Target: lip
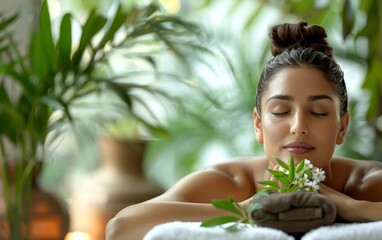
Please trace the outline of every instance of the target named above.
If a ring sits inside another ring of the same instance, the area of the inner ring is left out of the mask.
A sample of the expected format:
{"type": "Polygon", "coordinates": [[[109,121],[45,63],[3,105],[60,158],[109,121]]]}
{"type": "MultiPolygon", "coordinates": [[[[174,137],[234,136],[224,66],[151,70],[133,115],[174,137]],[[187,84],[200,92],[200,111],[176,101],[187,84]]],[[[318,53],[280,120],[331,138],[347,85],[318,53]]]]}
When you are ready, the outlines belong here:
{"type": "Polygon", "coordinates": [[[310,152],[314,150],[315,148],[315,147],[309,144],[302,142],[292,142],[282,147],[285,149],[289,152],[295,154],[305,154],[310,152]]]}

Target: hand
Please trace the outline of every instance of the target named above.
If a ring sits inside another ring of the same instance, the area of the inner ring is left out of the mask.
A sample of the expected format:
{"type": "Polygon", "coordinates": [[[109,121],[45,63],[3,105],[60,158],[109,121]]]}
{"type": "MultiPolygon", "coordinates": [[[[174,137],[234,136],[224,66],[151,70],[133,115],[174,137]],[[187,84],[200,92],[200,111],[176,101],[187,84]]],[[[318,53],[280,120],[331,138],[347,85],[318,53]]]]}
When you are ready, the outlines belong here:
{"type": "Polygon", "coordinates": [[[337,210],[337,214],[342,218],[347,221],[358,221],[361,219],[358,219],[356,215],[353,214],[352,207],[352,206],[358,201],[348,196],[329,187],[321,183],[319,185],[320,187],[318,191],[320,193],[324,195],[333,200],[336,204],[337,210]]]}

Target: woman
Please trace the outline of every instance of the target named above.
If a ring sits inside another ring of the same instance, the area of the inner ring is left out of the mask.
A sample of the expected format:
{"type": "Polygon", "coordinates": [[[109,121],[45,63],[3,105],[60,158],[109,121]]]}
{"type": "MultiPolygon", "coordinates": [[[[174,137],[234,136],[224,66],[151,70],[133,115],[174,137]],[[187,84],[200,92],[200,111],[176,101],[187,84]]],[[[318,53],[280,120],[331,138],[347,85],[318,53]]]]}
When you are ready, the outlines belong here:
{"type": "Polygon", "coordinates": [[[382,164],[376,162],[355,160],[333,156],[335,145],[343,142],[349,121],[347,92],[342,71],[333,58],[332,49],[325,40],[326,36],[324,29],[317,25],[309,26],[304,22],[296,24],[285,24],[273,26],[270,34],[273,58],[268,62],[261,76],[257,91],[256,106],[253,114],[256,140],[263,145],[266,157],[245,157],[226,163],[219,164],[208,169],[193,173],[183,178],[162,195],[146,202],[127,207],[108,223],[107,238],[115,240],[120,239],[142,239],[146,232],[157,224],[173,221],[201,221],[227,213],[213,207],[209,202],[213,199],[227,199],[230,195],[244,207],[248,204],[257,189],[262,186],[257,183],[271,178],[266,168],[277,168],[274,156],[287,161],[292,155],[297,162],[307,158],[317,167],[324,168],[327,177],[318,191],[336,202],[338,215],[346,221],[373,221],[382,220],[382,181],[382,164]]]}

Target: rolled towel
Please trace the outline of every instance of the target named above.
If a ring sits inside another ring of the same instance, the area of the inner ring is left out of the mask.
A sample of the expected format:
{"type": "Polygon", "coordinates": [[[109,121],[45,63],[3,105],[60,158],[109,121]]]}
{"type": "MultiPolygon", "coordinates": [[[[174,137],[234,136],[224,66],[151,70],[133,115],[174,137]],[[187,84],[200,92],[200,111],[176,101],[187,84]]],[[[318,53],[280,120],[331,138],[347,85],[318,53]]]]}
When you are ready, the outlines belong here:
{"type": "Polygon", "coordinates": [[[254,227],[249,227],[245,225],[241,224],[242,228],[238,231],[230,232],[220,226],[210,227],[206,228],[204,227],[200,227],[200,222],[182,222],[174,221],[176,222],[163,223],[156,226],[147,233],[143,239],[144,240],[249,240],[247,239],[256,240],[294,240],[295,238],[289,235],[282,231],[270,228],[254,227]]]}
{"type": "Polygon", "coordinates": [[[287,233],[302,233],[321,226],[332,224],[335,220],[337,212],[335,204],[332,200],[321,194],[312,192],[305,192],[299,191],[290,193],[272,192],[265,194],[259,198],[255,196],[249,206],[250,216],[254,223],[259,226],[276,228],[287,233]]]}

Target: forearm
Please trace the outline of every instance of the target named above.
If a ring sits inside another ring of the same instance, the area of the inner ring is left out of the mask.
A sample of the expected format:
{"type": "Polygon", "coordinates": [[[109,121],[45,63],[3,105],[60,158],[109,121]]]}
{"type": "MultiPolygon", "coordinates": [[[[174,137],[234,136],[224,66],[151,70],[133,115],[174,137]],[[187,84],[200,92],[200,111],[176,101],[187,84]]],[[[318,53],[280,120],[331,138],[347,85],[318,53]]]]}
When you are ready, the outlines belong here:
{"type": "Polygon", "coordinates": [[[348,221],[355,222],[378,221],[382,220],[382,202],[375,202],[359,200],[354,199],[344,194],[334,190],[326,186],[327,185],[320,184],[319,192],[325,195],[331,199],[336,203],[337,209],[337,214],[342,218],[348,221]]]}
{"type": "Polygon", "coordinates": [[[215,216],[222,215],[227,213],[215,208],[210,204],[206,203],[196,203],[174,202],[146,202],[140,204],[131,206],[126,208],[110,221],[107,227],[107,239],[110,240],[129,239],[134,240],[141,240],[148,231],[153,227],[161,223],[175,221],[202,221],[215,216]]]}
{"type": "Polygon", "coordinates": [[[355,200],[354,204],[351,205],[349,209],[352,211],[355,218],[355,221],[365,222],[372,221],[382,221],[382,202],[377,202],[361,201],[355,200]]]}

